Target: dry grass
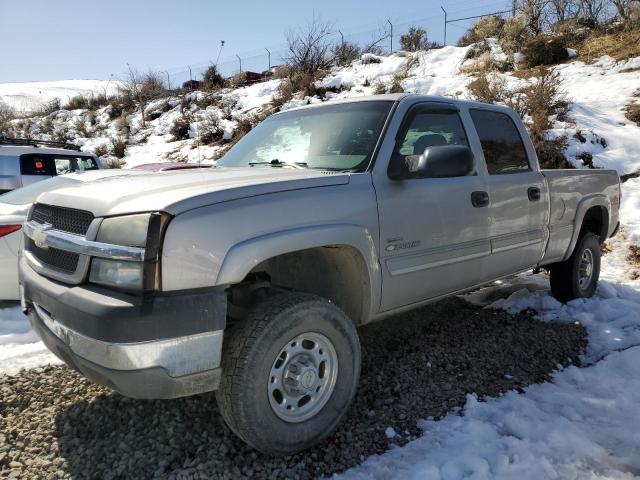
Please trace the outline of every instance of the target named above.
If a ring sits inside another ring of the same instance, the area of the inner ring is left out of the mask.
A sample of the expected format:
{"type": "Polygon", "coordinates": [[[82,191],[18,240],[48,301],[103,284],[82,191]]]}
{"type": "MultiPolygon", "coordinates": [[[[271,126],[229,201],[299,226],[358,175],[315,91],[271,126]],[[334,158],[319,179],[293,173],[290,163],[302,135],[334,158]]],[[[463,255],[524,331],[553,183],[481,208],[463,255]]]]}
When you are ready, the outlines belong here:
{"type": "Polygon", "coordinates": [[[630,104],[632,105],[628,105],[625,109],[625,117],[629,120],[635,123],[636,123],[636,125],[640,126],[640,104],[630,104]]]}
{"type": "Polygon", "coordinates": [[[631,30],[612,33],[606,33],[594,32],[579,43],[570,46],[576,49],[582,59],[590,62],[599,58],[604,55],[608,55],[618,60],[625,60],[634,57],[640,56],[640,30],[631,30]]]}

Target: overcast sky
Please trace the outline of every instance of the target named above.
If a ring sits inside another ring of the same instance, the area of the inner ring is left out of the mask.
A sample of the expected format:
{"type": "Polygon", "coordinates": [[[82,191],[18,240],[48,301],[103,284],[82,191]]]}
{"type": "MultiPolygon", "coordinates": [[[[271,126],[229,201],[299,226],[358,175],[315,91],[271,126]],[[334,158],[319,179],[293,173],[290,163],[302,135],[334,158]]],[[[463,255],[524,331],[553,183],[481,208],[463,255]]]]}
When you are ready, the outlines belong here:
{"type": "MultiPolygon", "coordinates": [[[[0,82],[17,82],[64,79],[97,79],[122,78],[127,62],[141,71],[149,69],[168,71],[174,77],[189,77],[188,66],[192,67],[195,76],[204,67],[218,58],[221,40],[226,40],[218,61],[222,71],[226,74],[238,69],[237,53],[243,60],[243,70],[266,70],[268,63],[266,48],[272,51],[272,64],[278,64],[284,51],[286,31],[308,23],[314,15],[333,25],[336,31],[341,30],[347,39],[363,43],[373,37],[375,31],[388,28],[387,17],[394,25],[394,44],[399,45],[399,35],[411,25],[417,25],[427,29],[431,40],[443,41],[443,4],[450,18],[459,18],[508,9],[511,1],[483,0],[455,0],[444,2],[429,0],[368,0],[364,1],[330,0],[311,2],[300,0],[267,1],[243,0],[227,1],[179,0],[0,0],[0,44],[2,48],[0,63],[0,82]]],[[[467,21],[448,24],[448,43],[455,42],[471,22],[467,21]]],[[[388,39],[381,45],[389,49],[388,39]]]]}

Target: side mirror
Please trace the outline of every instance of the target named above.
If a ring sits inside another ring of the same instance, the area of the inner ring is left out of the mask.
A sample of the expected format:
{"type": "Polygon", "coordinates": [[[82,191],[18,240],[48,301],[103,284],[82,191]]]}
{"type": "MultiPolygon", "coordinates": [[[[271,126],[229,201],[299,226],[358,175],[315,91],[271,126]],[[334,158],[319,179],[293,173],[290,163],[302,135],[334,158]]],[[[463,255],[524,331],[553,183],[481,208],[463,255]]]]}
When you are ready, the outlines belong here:
{"type": "Polygon", "coordinates": [[[434,146],[426,148],[422,155],[418,156],[410,156],[406,158],[406,165],[410,178],[435,178],[456,177],[465,176],[472,172],[474,167],[474,156],[469,147],[458,145],[445,145],[443,146],[434,146]]]}

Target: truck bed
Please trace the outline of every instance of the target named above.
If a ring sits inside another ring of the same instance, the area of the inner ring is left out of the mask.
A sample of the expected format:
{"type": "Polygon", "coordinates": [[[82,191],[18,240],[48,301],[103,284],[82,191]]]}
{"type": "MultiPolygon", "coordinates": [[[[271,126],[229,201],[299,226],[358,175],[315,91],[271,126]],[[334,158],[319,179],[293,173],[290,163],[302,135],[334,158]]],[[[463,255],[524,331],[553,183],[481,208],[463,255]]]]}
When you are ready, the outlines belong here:
{"type": "Polygon", "coordinates": [[[604,219],[604,223],[608,225],[607,235],[611,234],[618,222],[618,209],[620,202],[619,174],[614,170],[594,169],[555,169],[553,170],[540,170],[547,182],[550,203],[549,220],[549,233],[550,237],[547,250],[540,264],[547,264],[564,259],[571,245],[577,219],[580,225],[587,205],[600,203],[608,207],[607,211],[616,217],[604,219]]]}

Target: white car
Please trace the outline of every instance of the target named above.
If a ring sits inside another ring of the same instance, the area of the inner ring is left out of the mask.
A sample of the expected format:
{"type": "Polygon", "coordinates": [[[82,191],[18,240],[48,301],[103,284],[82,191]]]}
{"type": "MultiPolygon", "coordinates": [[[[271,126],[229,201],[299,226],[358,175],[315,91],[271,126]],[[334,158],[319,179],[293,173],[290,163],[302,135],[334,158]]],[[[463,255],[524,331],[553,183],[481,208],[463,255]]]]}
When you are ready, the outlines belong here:
{"type": "Polygon", "coordinates": [[[0,196],[0,301],[7,300],[19,300],[18,273],[18,253],[22,240],[22,226],[28,214],[30,207],[41,193],[70,185],[74,183],[83,183],[109,177],[128,175],[150,174],[144,171],[118,170],[96,170],[80,172],[57,176],[12,191],[0,196]]]}

